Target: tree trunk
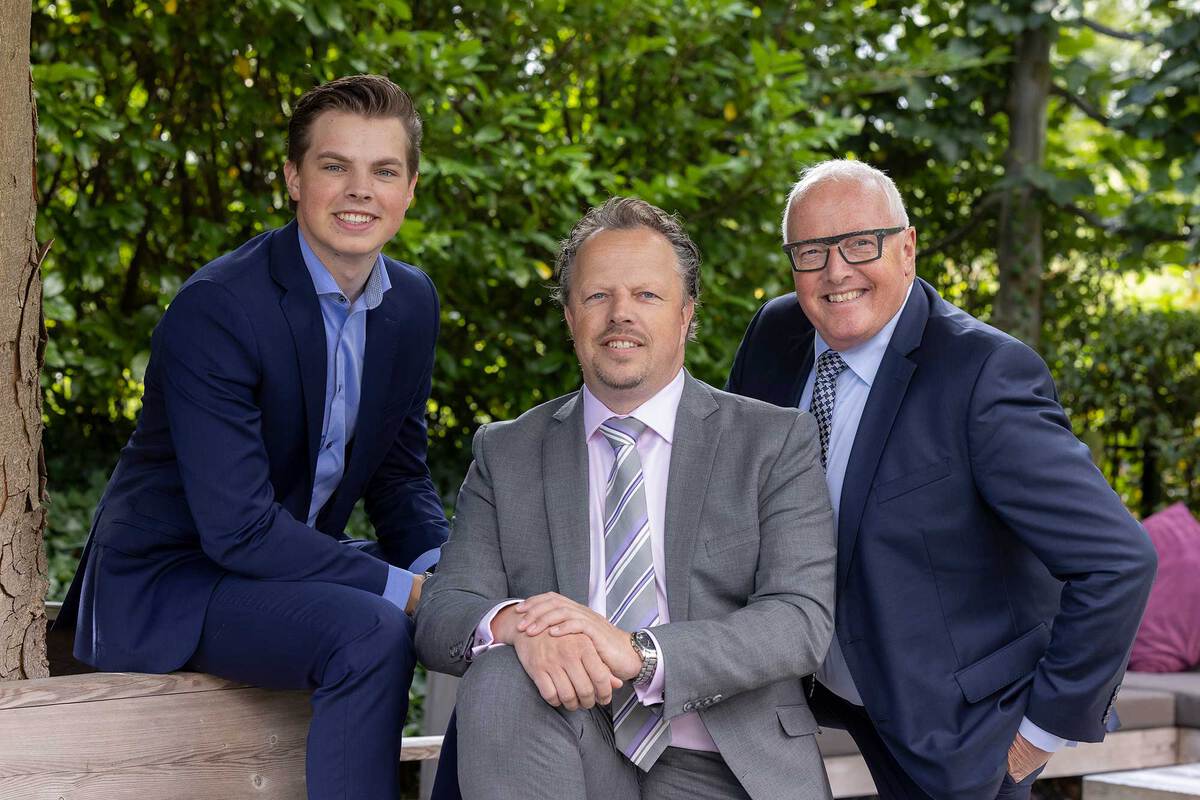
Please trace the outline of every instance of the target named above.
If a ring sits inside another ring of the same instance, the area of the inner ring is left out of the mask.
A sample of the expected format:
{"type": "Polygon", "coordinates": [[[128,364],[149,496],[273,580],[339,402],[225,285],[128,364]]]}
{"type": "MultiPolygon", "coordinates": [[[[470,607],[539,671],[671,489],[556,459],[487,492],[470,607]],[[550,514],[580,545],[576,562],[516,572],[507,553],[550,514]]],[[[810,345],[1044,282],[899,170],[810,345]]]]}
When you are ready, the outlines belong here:
{"type": "Polygon", "coordinates": [[[8,401],[0,411],[0,475],[4,491],[0,495],[0,680],[48,676],[43,605],[47,586],[47,562],[42,540],[45,517],[45,470],[42,449],[41,391],[39,382],[45,342],[39,263],[34,231],[35,200],[34,175],[36,117],[33,104],[29,56],[31,0],[0,0],[0,351],[0,386],[8,386],[8,401]]]}
{"type": "Polygon", "coordinates": [[[1057,32],[1053,21],[1046,16],[1039,27],[1028,28],[1021,33],[1016,44],[1008,97],[1009,145],[1004,159],[1006,179],[1011,185],[1003,199],[999,217],[997,250],[999,285],[993,308],[992,323],[1036,348],[1040,338],[1043,261],[1042,203],[1030,175],[1043,167],[1046,140],[1047,106],[1051,82],[1050,51],[1057,32]]]}

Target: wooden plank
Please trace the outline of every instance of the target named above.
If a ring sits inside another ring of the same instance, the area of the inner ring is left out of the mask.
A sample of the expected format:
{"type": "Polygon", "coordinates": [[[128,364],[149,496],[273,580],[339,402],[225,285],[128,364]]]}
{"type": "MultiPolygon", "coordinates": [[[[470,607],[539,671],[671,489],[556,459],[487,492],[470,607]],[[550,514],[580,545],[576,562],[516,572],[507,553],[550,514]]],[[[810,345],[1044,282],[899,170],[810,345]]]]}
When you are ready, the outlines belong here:
{"type": "Polygon", "coordinates": [[[418,736],[414,737],[404,737],[400,761],[417,761],[436,760],[440,755],[443,740],[443,736],[418,736]]]}
{"type": "Polygon", "coordinates": [[[1075,748],[1063,748],[1052,757],[1042,775],[1047,778],[1086,775],[1094,773],[1171,765],[1178,763],[1178,728],[1164,727],[1139,730],[1110,732],[1102,743],[1081,743],[1075,748]]]}
{"type": "Polygon", "coordinates": [[[829,779],[832,792],[834,798],[853,797],[876,794],[876,789],[862,755],[845,755],[825,758],[824,763],[829,779]]]}
{"type": "Polygon", "coordinates": [[[1085,777],[1083,784],[1083,797],[1087,800],[1184,800],[1188,798],[1200,798],[1200,763],[1167,767],[1120,772],[1085,777]]]}
{"type": "Polygon", "coordinates": [[[135,673],[94,673],[11,682],[0,683],[0,710],[92,702],[221,690],[233,688],[245,688],[243,684],[200,673],[179,672],[164,675],[135,673]]]}
{"type": "Polygon", "coordinates": [[[1200,729],[1184,728],[1179,731],[1179,759],[1180,763],[1200,762],[1200,729]]]}
{"type": "Polygon", "coordinates": [[[250,687],[223,690],[122,698],[0,710],[0,797],[34,800],[146,800],[187,797],[191,800],[221,800],[245,797],[285,800],[304,796],[304,749],[310,715],[307,692],[271,692],[250,687]]]}

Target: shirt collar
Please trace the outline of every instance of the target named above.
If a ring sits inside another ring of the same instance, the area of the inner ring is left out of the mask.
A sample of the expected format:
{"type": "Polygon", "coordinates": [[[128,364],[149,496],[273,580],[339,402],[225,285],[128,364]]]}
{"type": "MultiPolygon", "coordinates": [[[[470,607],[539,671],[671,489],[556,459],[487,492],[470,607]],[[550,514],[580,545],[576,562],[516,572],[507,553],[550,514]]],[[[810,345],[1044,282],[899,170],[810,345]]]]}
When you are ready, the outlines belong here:
{"type": "MultiPolygon", "coordinates": [[[[331,295],[342,296],[342,292],[335,279],[308,244],[301,230],[297,229],[302,256],[318,296],[327,296],[331,295]]],[[[381,254],[377,258],[359,299],[355,301],[356,306],[360,304],[368,310],[376,309],[382,301],[384,293],[392,288],[381,254]]]]}
{"type": "Polygon", "coordinates": [[[591,438],[597,431],[600,425],[612,417],[632,416],[652,429],[670,445],[672,441],[677,412],[685,381],[685,371],[681,369],[675,378],[666,386],[640,406],[627,415],[620,415],[607,408],[584,384],[583,391],[585,440],[591,438]]]}
{"type": "MultiPolygon", "coordinates": [[[[848,366],[869,388],[872,384],[891,338],[911,294],[915,279],[909,286],[903,303],[900,308],[884,327],[866,342],[839,353],[848,366]]],[[[814,332],[814,365],[824,351],[831,349],[818,332],[814,332]]]]}

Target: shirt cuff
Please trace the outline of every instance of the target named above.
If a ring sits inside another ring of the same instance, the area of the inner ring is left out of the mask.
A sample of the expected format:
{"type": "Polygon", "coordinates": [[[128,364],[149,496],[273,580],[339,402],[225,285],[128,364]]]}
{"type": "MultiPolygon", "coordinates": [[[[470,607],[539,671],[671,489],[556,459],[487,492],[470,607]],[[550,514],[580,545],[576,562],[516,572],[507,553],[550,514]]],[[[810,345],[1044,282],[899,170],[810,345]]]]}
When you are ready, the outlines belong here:
{"type": "Polygon", "coordinates": [[[650,682],[644,687],[634,686],[635,692],[640,702],[646,706],[656,705],[664,702],[665,692],[665,679],[664,654],[656,638],[651,630],[647,629],[647,633],[653,641],[657,656],[656,666],[650,682]]]}
{"type": "Polygon", "coordinates": [[[1064,747],[1075,747],[1078,743],[1045,731],[1026,717],[1023,717],[1019,729],[1020,735],[1036,748],[1048,752],[1055,752],[1064,747]]]}
{"type": "Polygon", "coordinates": [[[388,576],[383,593],[384,598],[403,611],[407,607],[413,584],[414,573],[401,569],[392,565],[388,565],[388,576]]]}
{"type": "Polygon", "coordinates": [[[421,574],[428,571],[440,561],[441,548],[433,548],[420,555],[409,567],[410,572],[416,574],[421,574]]]}
{"type": "Polygon", "coordinates": [[[496,615],[506,607],[522,602],[518,599],[513,599],[498,604],[489,611],[481,620],[476,629],[468,660],[472,659],[493,648],[505,645],[501,642],[496,642],[491,628],[491,624],[496,615]]]}

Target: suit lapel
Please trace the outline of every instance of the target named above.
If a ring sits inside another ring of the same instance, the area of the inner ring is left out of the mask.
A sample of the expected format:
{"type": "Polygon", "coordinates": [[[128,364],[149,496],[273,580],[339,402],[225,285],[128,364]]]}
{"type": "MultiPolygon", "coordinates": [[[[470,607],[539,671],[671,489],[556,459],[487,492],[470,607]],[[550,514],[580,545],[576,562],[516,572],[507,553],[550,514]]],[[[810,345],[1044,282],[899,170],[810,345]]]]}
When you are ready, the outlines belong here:
{"type": "Polygon", "coordinates": [[[270,269],[273,278],[284,290],[280,305],[293,339],[300,376],[306,418],[308,467],[306,496],[311,496],[324,412],[326,369],[326,345],[324,327],[316,292],[301,255],[296,222],[294,221],[275,234],[272,241],[270,269]]]}
{"type": "Polygon", "coordinates": [[[553,557],[559,593],[574,601],[587,605],[590,558],[590,527],[588,511],[588,460],[583,421],[583,405],[580,393],[575,393],[556,413],[542,445],[543,487],[553,557]]]}
{"type": "Polygon", "coordinates": [[[865,505],[879,461],[916,366],[907,356],[919,345],[929,316],[930,300],[925,290],[934,291],[923,281],[918,280],[889,343],[870,391],[854,441],[844,478],[839,511],[838,534],[838,591],[843,588],[852,561],[865,505]]]}
{"type": "Polygon", "coordinates": [[[790,364],[799,364],[798,369],[793,370],[785,368],[779,372],[784,375],[792,375],[792,380],[785,393],[776,400],[771,400],[772,404],[788,407],[798,408],[807,378],[812,369],[814,360],[814,349],[813,344],[815,336],[815,330],[808,324],[793,340],[790,348],[785,357],[790,364]]]}
{"type": "Polygon", "coordinates": [[[665,514],[664,546],[668,610],[672,621],[688,620],[690,573],[703,506],[720,438],[720,430],[705,424],[705,419],[719,407],[709,388],[686,373],[684,387],[676,417],[671,453],[665,514]]]}
{"type": "Polygon", "coordinates": [[[389,388],[393,388],[397,353],[402,343],[403,325],[400,318],[402,313],[396,291],[387,291],[376,308],[367,312],[366,329],[360,396],[356,424],[356,443],[350,452],[342,481],[342,485],[356,485],[349,480],[369,462],[377,451],[377,441],[371,438],[371,433],[383,429],[383,413],[388,397],[389,388]],[[359,433],[366,434],[360,440],[359,433]]]}

